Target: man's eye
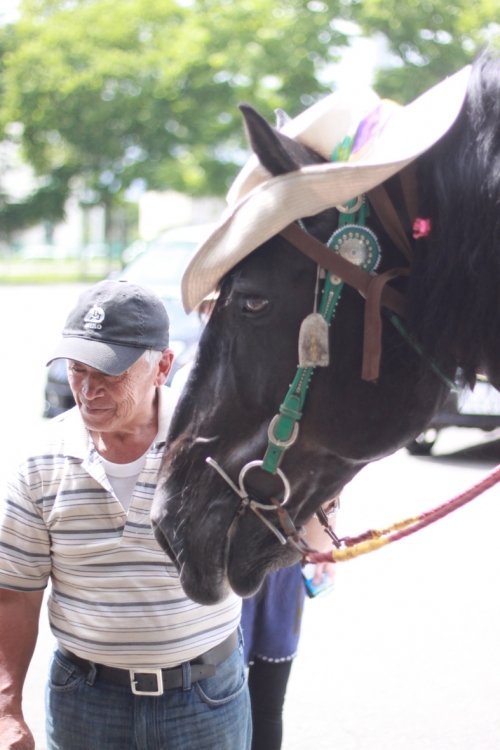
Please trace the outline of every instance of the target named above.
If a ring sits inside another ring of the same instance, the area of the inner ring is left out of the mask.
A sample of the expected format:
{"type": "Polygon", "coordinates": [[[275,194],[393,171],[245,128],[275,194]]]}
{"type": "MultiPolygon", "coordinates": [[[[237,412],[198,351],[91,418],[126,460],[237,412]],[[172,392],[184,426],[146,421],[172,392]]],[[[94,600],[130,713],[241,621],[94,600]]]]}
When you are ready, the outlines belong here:
{"type": "Polygon", "coordinates": [[[259,297],[248,297],[243,300],[242,308],[243,312],[249,313],[253,314],[263,312],[269,304],[269,300],[259,297]]]}

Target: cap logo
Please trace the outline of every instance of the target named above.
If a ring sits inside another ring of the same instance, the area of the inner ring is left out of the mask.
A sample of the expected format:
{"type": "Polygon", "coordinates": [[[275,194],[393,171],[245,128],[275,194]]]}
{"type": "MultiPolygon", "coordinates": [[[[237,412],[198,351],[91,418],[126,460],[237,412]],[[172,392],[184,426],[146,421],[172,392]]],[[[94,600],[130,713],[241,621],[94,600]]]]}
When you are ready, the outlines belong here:
{"type": "Polygon", "coordinates": [[[99,330],[102,328],[102,323],[105,317],[105,313],[103,309],[97,305],[93,305],[86,314],[84,318],[84,328],[88,329],[99,330]]]}

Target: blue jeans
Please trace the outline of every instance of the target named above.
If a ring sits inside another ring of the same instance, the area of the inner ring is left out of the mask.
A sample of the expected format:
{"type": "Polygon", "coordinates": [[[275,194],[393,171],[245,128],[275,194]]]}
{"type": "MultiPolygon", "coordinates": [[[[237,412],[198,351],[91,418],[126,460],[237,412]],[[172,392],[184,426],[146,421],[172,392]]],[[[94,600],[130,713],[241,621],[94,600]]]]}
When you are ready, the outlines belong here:
{"type": "Polygon", "coordinates": [[[128,687],[106,683],[95,678],[95,669],[88,675],[56,650],[51,665],[46,697],[47,750],[249,750],[251,745],[251,709],[240,644],[234,652],[216,668],[216,675],[192,684],[190,688],[168,689],[160,696],[135,696],[128,687]]]}

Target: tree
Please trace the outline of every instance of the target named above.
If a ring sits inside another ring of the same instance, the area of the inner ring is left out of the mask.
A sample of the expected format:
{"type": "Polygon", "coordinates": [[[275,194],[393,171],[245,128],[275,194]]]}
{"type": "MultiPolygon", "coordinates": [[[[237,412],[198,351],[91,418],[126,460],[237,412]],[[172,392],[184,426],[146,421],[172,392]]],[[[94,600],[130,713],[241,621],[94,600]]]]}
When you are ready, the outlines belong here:
{"type": "Polygon", "coordinates": [[[247,99],[271,116],[275,107],[290,109],[294,114],[312,100],[301,101],[302,93],[314,98],[324,90],[317,77],[319,69],[333,60],[346,37],[331,25],[332,9],[323,2],[295,0],[144,0],[25,0],[20,21],[15,26],[15,45],[5,56],[3,120],[22,123],[21,145],[25,156],[39,175],[52,175],[63,168],[69,184],[77,184],[85,202],[110,205],[139,179],[147,188],[170,188],[196,195],[224,193],[241,157],[244,130],[236,105],[247,99]]]}
{"type": "Polygon", "coordinates": [[[396,0],[354,0],[351,5],[353,15],[367,35],[378,33],[384,36],[391,55],[386,67],[378,71],[376,78],[376,87],[380,93],[403,103],[409,101],[445,77],[471,62],[488,44],[496,45],[500,37],[499,9],[498,0],[425,0],[406,0],[404,4],[396,0]]]}
{"type": "MultiPolygon", "coordinates": [[[[341,20],[355,20],[367,36],[382,35],[392,55],[386,70],[380,70],[375,84],[380,93],[405,102],[471,60],[488,38],[498,34],[496,0],[454,0],[406,0],[405,4],[390,0],[162,0],[23,0],[21,18],[0,36],[0,126],[18,122],[23,128],[19,139],[25,157],[40,177],[41,193],[30,196],[25,219],[48,205],[56,217],[69,190],[77,191],[83,204],[100,204],[112,209],[134,184],[153,189],[173,189],[196,195],[223,194],[247,151],[237,104],[248,100],[270,119],[277,106],[295,114],[331,88],[323,74],[349,41],[341,20]]],[[[23,206],[13,207],[5,204],[14,224],[23,213],[23,206]]],[[[6,217],[0,200],[0,221],[6,217]]]]}

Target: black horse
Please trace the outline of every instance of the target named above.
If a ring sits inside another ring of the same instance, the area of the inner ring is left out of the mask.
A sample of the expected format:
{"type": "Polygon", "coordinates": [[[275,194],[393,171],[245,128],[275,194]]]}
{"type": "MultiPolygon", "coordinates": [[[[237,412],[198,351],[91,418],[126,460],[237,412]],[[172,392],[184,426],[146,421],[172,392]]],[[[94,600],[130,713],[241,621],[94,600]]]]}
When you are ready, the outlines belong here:
{"type": "MultiPolygon", "coordinates": [[[[413,253],[408,272],[389,273],[391,289],[405,301],[397,316],[382,300],[380,362],[369,380],[361,377],[367,350],[362,338],[366,328],[364,295],[346,285],[329,331],[330,363],[313,371],[296,441],[287,449],[274,473],[248,463],[263,458],[268,444],[268,429],[297,370],[297,343],[302,322],[313,310],[318,265],[297,248],[294,234],[278,233],[240,261],[222,279],[219,298],[202,337],[188,385],[176,411],[152,516],[157,538],[179,566],[185,591],[195,600],[211,604],[223,597],[229,585],[243,597],[255,592],[267,572],[298,560],[301,551],[279,538],[291,521],[297,529],[368,463],[401,448],[424,429],[448,392],[447,382],[460,369],[470,384],[480,370],[499,386],[500,382],[500,59],[484,55],[473,66],[461,112],[443,137],[412,163],[386,180],[383,187],[413,253]],[[425,231],[412,235],[413,220],[402,177],[414,187],[417,217],[425,217],[425,231]],[[249,498],[274,508],[272,498],[284,499],[287,515],[283,521],[274,509],[251,513],[249,498]],[[245,465],[245,476],[241,487],[237,478],[245,465]]],[[[253,109],[244,106],[243,111],[251,145],[261,164],[273,175],[284,175],[307,165],[323,164],[324,157],[267,124],[253,109]]],[[[409,265],[383,211],[374,210],[376,192],[366,191],[370,212],[365,224],[377,235],[382,251],[378,275],[409,265]]],[[[326,243],[339,223],[339,211],[333,207],[311,217],[302,217],[300,235],[326,243]]]]}

